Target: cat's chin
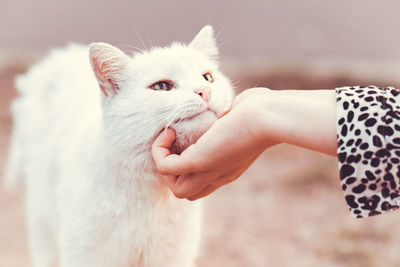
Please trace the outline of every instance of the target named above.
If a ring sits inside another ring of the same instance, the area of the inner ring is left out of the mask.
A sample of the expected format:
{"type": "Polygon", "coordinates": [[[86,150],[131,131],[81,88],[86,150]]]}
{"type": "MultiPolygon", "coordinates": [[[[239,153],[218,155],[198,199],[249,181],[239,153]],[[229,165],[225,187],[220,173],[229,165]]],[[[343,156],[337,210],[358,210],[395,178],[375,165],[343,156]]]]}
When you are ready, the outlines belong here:
{"type": "Polygon", "coordinates": [[[198,115],[182,120],[172,126],[176,133],[176,139],[173,144],[171,148],[171,152],[176,154],[180,154],[188,147],[192,144],[196,142],[218,119],[216,115],[213,111],[207,110],[198,115]]]}

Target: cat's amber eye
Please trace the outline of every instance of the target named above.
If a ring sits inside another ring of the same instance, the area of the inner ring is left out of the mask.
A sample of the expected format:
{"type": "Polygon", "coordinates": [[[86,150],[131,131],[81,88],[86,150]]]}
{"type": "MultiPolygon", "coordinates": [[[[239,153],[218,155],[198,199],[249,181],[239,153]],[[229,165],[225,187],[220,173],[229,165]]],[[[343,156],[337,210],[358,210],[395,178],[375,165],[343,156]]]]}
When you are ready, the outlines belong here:
{"type": "Polygon", "coordinates": [[[211,83],[215,80],[214,79],[211,73],[206,73],[204,74],[203,75],[204,79],[211,83]]]}
{"type": "Polygon", "coordinates": [[[175,87],[174,83],[170,81],[160,81],[155,83],[148,87],[154,90],[161,91],[169,91],[175,87]]]}

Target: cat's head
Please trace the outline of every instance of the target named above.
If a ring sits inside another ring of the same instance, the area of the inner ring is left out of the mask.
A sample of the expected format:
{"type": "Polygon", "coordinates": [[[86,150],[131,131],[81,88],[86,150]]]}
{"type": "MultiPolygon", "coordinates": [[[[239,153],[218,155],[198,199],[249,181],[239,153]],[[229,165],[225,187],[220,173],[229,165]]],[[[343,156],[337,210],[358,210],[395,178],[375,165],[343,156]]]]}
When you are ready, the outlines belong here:
{"type": "Polygon", "coordinates": [[[117,48],[105,43],[93,43],[90,48],[90,59],[93,70],[102,92],[103,100],[102,104],[106,131],[113,145],[127,149],[133,149],[137,146],[150,144],[159,133],[167,127],[174,128],[177,134],[175,145],[178,152],[197,140],[230,106],[233,96],[233,89],[231,83],[220,71],[218,65],[218,50],[211,26],[205,26],[188,45],[174,42],[170,47],[156,48],[138,53],[130,57],[125,54],[117,48]]]}

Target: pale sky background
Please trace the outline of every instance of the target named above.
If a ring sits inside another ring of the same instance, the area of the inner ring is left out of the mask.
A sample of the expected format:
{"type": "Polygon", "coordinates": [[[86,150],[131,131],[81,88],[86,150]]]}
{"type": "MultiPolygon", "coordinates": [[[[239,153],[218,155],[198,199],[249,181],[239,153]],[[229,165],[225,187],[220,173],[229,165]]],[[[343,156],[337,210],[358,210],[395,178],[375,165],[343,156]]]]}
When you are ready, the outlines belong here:
{"type": "Polygon", "coordinates": [[[0,0],[0,50],[7,51],[11,49],[25,51],[45,50],[52,47],[63,45],[72,41],[86,43],[97,41],[107,41],[128,51],[130,46],[144,48],[138,37],[138,32],[146,45],[164,45],[173,40],[189,41],[202,26],[209,23],[215,27],[221,49],[221,58],[241,61],[250,60],[290,60],[329,59],[334,60],[394,62],[400,62],[400,15],[400,1],[396,0],[301,0],[255,0],[251,1],[225,0],[180,1],[176,0],[143,1],[123,0],[103,1],[97,0],[0,0]]]}

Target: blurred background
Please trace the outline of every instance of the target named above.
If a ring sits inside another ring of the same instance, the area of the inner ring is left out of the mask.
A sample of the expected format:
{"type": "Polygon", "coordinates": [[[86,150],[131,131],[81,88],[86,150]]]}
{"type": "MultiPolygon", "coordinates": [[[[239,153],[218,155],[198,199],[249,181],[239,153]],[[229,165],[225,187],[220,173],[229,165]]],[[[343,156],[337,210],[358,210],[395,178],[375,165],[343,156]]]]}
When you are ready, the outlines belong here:
{"type": "MultiPolygon", "coordinates": [[[[0,0],[0,174],[3,168],[12,122],[8,109],[10,101],[16,96],[13,85],[14,76],[23,72],[52,48],[72,42],[87,43],[98,41],[109,42],[127,51],[168,44],[175,40],[190,41],[201,27],[207,24],[213,25],[220,45],[222,69],[236,82],[238,91],[255,86],[264,86],[274,89],[332,89],[339,86],[354,85],[400,86],[399,16],[400,2],[396,0],[342,0],[332,1],[310,0],[253,0],[189,1],[167,0],[152,1],[116,0],[112,1],[86,0],[0,0]]],[[[313,152],[286,145],[280,145],[265,152],[253,166],[236,182],[220,190],[205,200],[203,243],[197,266],[233,267],[238,266],[340,266],[363,267],[400,266],[400,228],[400,212],[359,220],[351,219],[340,188],[336,159],[313,152]]],[[[23,193],[22,189],[14,195],[0,191],[0,267],[30,266],[24,230],[23,193]]]]}

